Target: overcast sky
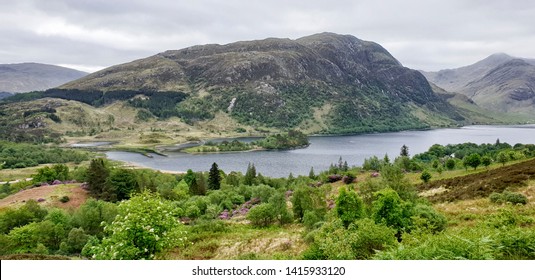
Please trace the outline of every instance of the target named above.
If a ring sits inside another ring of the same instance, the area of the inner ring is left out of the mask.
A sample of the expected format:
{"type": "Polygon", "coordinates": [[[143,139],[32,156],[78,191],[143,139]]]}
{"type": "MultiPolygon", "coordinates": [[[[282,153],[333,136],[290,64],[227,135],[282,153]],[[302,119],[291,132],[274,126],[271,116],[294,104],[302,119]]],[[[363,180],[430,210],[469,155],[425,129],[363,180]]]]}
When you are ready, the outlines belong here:
{"type": "Polygon", "coordinates": [[[494,53],[501,52],[520,57],[535,58],[535,1],[529,0],[432,0],[428,1],[404,0],[339,1],[299,0],[188,0],[0,0],[0,63],[40,62],[71,67],[90,72],[114,65],[145,57],[170,49],[179,49],[194,45],[213,43],[224,44],[236,41],[262,39],[268,37],[289,38],[293,39],[325,31],[352,35],[364,40],[377,42],[383,46],[405,66],[416,69],[433,70],[458,67],[474,63],[494,53]]]}

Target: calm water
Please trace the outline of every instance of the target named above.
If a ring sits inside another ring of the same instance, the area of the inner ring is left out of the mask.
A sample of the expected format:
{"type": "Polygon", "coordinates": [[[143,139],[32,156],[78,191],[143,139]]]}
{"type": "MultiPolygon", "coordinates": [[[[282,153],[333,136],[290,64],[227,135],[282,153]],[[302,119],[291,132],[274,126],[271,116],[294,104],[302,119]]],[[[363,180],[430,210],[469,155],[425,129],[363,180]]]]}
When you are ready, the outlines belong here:
{"type": "Polygon", "coordinates": [[[161,170],[184,171],[191,169],[195,171],[208,171],[214,161],[226,172],[233,171],[245,172],[247,167],[248,163],[254,163],[256,170],[264,175],[275,177],[287,177],[290,172],[296,175],[307,175],[311,167],[317,172],[327,169],[331,163],[337,163],[340,156],[351,165],[361,165],[365,159],[374,155],[382,158],[386,153],[392,159],[399,155],[400,147],[404,144],[408,146],[411,155],[426,151],[432,144],[453,144],[471,142],[479,144],[484,143],[495,143],[497,139],[512,145],[518,143],[535,144],[535,125],[523,125],[519,126],[470,126],[453,129],[440,129],[425,131],[411,131],[345,136],[310,137],[311,144],[308,148],[288,151],[268,151],[191,155],[183,153],[171,153],[166,157],[155,155],[152,159],[139,154],[126,152],[106,152],[108,158],[132,163],[154,169],[161,170]]]}

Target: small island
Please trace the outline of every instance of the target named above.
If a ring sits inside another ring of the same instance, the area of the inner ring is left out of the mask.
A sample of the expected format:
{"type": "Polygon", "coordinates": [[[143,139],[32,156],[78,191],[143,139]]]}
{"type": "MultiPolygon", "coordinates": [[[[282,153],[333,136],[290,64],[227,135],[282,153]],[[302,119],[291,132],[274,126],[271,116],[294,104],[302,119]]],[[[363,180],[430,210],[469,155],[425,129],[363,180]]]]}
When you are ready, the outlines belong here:
{"type": "Polygon", "coordinates": [[[303,148],[307,147],[310,144],[307,136],[302,132],[294,130],[287,131],[289,132],[269,136],[260,140],[248,143],[239,141],[235,139],[231,141],[223,141],[220,143],[208,142],[203,145],[189,148],[181,150],[188,153],[206,153],[229,152],[245,151],[266,150],[283,150],[303,148]]]}

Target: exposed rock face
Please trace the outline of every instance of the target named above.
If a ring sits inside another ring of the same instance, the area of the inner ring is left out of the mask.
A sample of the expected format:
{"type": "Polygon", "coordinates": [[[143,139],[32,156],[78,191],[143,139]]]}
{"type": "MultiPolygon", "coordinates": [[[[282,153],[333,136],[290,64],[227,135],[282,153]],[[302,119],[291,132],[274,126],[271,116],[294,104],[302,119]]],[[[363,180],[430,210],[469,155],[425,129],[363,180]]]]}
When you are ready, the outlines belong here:
{"type": "Polygon", "coordinates": [[[423,72],[426,77],[432,82],[449,91],[461,93],[472,99],[480,106],[491,110],[500,112],[521,113],[526,115],[535,116],[535,61],[531,59],[524,59],[516,58],[503,54],[494,54],[483,60],[472,65],[456,69],[444,70],[437,72],[423,72]]]}

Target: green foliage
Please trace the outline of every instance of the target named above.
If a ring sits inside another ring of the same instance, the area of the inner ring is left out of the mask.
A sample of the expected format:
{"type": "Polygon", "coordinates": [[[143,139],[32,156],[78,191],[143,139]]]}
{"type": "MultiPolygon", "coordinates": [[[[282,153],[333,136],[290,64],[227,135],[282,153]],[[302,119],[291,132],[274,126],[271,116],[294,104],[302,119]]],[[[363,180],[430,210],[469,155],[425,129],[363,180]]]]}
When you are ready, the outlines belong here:
{"type": "MultiPolygon", "coordinates": [[[[89,153],[83,151],[71,149],[61,148],[53,146],[49,146],[33,144],[15,143],[0,141],[0,163],[3,168],[22,168],[36,166],[39,164],[60,163],[76,162],[77,163],[89,159],[89,153]]],[[[4,135],[2,134],[1,139],[4,135]]]]}
{"type": "Polygon", "coordinates": [[[292,218],[292,217],[287,207],[285,193],[281,191],[279,191],[275,193],[269,198],[269,203],[272,207],[273,214],[275,218],[279,223],[281,225],[291,222],[292,218]]]}
{"type": "Polygon", "coordinates": [[[386,184],[385,184],[381,181],[374,180],[368,179],[361,184],[358,190],[359,194],[362,198],[364,203],[366,204],[368,208],[371,208],[372,203],[375,199],[376,198],[375,193],[385,188],[386,188],[386,184]]]}
{"type": "Polygon", "coordinates": [[[233,97],[236,98],[234,108],[230,111],[231,115],[240,122],[245,124],[281,128],[293,128],[299,125],[302,121],[312,118],[312,105],[321,106],[321,99],[317,99],[323,94],[316,87],[308,85],[276,85],[273,90],[260,94],[255,90],[236,88],[229,92],[221,92],[216,95],[222,95],[226,100],[222,104],[221,109],[226,109],[233,97]]]}
{"type": "Polygon", "coordinates": [[[89,188],[89,192],[92,196],[96,198],[101,199],[112,201],[116,201],[115,195],[113,191],[109,189],[107,182],[110,172],[108,166],[103,158],[98,158],[91,160],[89,168],[87,174],[89,188]]]}
{"type": "Polygon", "coordinates": [[[363,170],[370,171],[377,171],[381,170],[382,166],[386,165],[384,160],[380,160],[377,156],[372,156],[372,157],[364,159],[364,162],[362,166],[363,170]]]}
{"type": "Polygon", "coordinates": [[[524,205],[528,203],[528,198],[524,195],[523,194],[506,191],[505,191],[501,193],[492,193],[489,197],[490,201],[494,203],[504,203],[508,202],[514,204],[520,204],[524,205]]]}
{"type": "Polygon", "coordinates": [[[256,174],[256,169],[254,165],[254,162],[253,164],[249,163],[247,168],[245,176],[243,178],[244,181],[242,182],[246,185],[253,185],[255,184],[256,174]]]}
{"type": "Polygon", "coordinates": [[[431,173],[429,171],[425,170],[421,173],[420,179],[425,183],[429,182],[432,177],[431,173]]]}
{"type": "Polygon", "coordinates": [[[447,224],[447,220],[445,216],[436,211],[433,207],[423,204],[416,204],[413,209],[412,222],[412,231],[416,230],[425,232],[436,233],[445,230],[447,224]]]}
{"type": "Polygon", "coordinates": [[[453,170],[455,167],[456,163],[454,159],[453,158],[449,158],[447,159],[445,164],[447,169],[449,170],[453,170]]]}
{"type": "Polygon", "coordinates": [[[115,219],[112,223],[105,226],[105,231],[107,235],[95,249],[95,259],[154,259],[156,254],[166,249],[182,244],[185,240],[184,233],[180,231],[181,225],[173,215],[173,208],[170,202],[162,201],[159,197],[144,191],[143,193],[133,196],[130,200],[122,201],[118,207],[118,213],[115,219]]]}
{"type": "Polygon", "coordinates": [[[41,227],[41,224],[37,222],[32,222],[32,223],[19,227],[15,228],[11,230],[8,236],[12,247],[13,252],[18,253],[34,253],[38,252],[48,254],[48,249],[43,250],[41,241],[44,235],[44,233],[41,227]]]}
{"type": "Polygon", "coordinates": [[[479,154],[473,153],[463,159],[463,166],[467,167],[469,166],[475,169],[481,164],[481,157],[479,154]]]}
{"type": "Polygon", "coordinates": [[[308,177],[313,180],[317,179],[316,178],[316,175],[315,175],[313,167],[310,168],[312,169],[310,169],[308,177]]]}
{"type": "Polygon", "coordinates": [[[394,231],[384,225],[378,224],[367,218],[363,218],[353,223],[346,229],[341,220],[336,219],[323,225],[314,239],[314,246],[310,247],[317,252],[313,253],[317,257],[334,260],[339,259],[370,259],[378,252],[394,246],[396,242],[394,235],[394,231]]]}
{"type": "Polygon", "coordinates": [[[295,218],[302,222],[304,216],[307,211],[313,211],[318,217],[322,217],[325,215],[326,211],[325,193],[319,188],[314,188],[306,186],[298,186],[293,193],[291,198],[293,214],[295,218]]]}
{"type": "Polygon", "coordinates": [[[535,221],[532,217],[522,215],[516,212],[514,208],[509,207],[500,209],[497,213],[488,216],[484,223],[490,228],[503,229],[510,229],[515,227],[532,225],[535,221]]]}
{"type": "Polygon", "coordinates": [[[108,185],[107,189],[108,189],[115,194],[111,197],[115,198],[113,199],[110,197],[109,201],[119,201],[130,198],[133,193],[140,191],[140,188],[135,173],[131,170],[120,168],[116,168],[112,169],[106,183],[108,185]]]}
{"type": "Polygon", "coordinates": [[[363,200],[352,190],[348,190],[345,188],[341,188],[338,196],[336,200],[336,204],[335,209],[337,215],[343,223],[343,224],[346,229],[350,224],[359,219],[363,217],[364,213],[363,200]]]}
{"type": "Polygon", "coordinates": [[[211,167],[209,172],[208,181],[208,188],[211,190],[216,190],[220,189],[221,179],[220,171],[217,164],[214,162],[211,167]]]}
{"type": "Polygon", "coordinates": [[[46,166],[37,170],[37,174],[33,176],[33,182],[37,183],[44,182],[51,182],[55,180],[65,181],[66,180],[70,178],[69,173],[69,169],[66,165],[62,164],[56,164],[51,167],[47,166],[46,166]]]}
{"type": "Polygon", "coordinates": [[[202,173],[195,173],[190,169],[189,169],[184,177],[184,181],[188,184],[189,187],[189,191],[191,195],[205,195],[207,190],[206,182],[202,173]]]}
{"type": "Polygon", "coordinates": [[[71,254],[76,253],[81,253],[82,250],[88,241],[91,235],[87,235],[82,228],[72,228],[69,233],[65,242],[64,249],[61,250],[71,254]]]}
{"type": "Polygon", "coordinates": [[[494,246],[495,250],[494,254],[496,259],[511,260],[531,260],[535,259],[535,231],[528,228],[516,228],[506,231],[500,231],[494,238],[494,246]]]}
{"type": "Polygon", "coordinates": [[[104,228],[103,224],[110,224],[114,220],[117,213],[117,206],[113,203],[102,201],[103,200],[88,199],[85,203],[80,206],[73,215],[72,222],[73,226],[81,228],[85,231],[84,232],[90,235],[95,236],[100,238],[103,237],[103,232],[104,228]]]}
{"type": "Polygon", "coordinates": [[[152,118],[154,117],[148,110],[144,109],[140,109],[136,114],[136,116],[135,118],[137,122],[144,122],[148,121],[152,118]]]}
{"type": "Polygon", "coordinates": [[[304,214],[302,221],[303,221],[303,225],[309,230],[311,230],[321,226],[323,221],[323,217],[320,217],[316,211],[314,211],[307,210],[304,214]]]}
{"type": "Polygon", "coordinates": [[[298,147],[308,146],[309,142],[308,138],[304,133],[295,130],[291,130],[286,133],[273,135],[272,135],[265,138],[256,142],[256,144],[263,148],[268,149],[290,149],[298,147]]]}
{"type": "Polygon", "coordinates": [[[62,196],[59,200],[60,202],[65,203],[69,202],[70,200],[71,199],[67,196],[62,196]]]}
{"type": "Polygon", "coordinates": [[[258,205],[251,208],[247,214],[247,219],[255,226],[264,227],[268,226],[273,223],[276,218],[275,211],[274,213],[273,205],[268,203],[263,203],[258,205]]]}
{"type": "Polygon", "coordinates": [[[26,225],[32,222],[38,222],[44,219],[48,212],[47,210],[43,208],[34,200],[28,200],[24,205],[17,209],[12,209],[10,208],[0,213],[0,232],[5,234],[11,231],[12,229],[26,225]]]}
{"type": "Polygon", "coordinates": [[[256,185],[258,186],[254,186],[250,189],[252,190],[251,197],[260,199],[261,202],[265,202],[267,203],[270,199],[276,192],[277,191],[273,188],[269,186],[265,185],[256,185]]]}
{"type": "Polygon", "coordinates": [[[488,156],[484,156],[482,157],[481,158],[481,163],[485,168],[489,168],[487,167],[492,163],[492,159],[488,156]]]}
{"type": "Polygon", "coordinates": [[[408,201],[413,201],[417,199],[417,193],[415,187],[404,177],[404,173],[399,165],[395,164],[396,165],[385,165],[381,170],[381,181],[384,186],[392,189],[397,192],[401,199],[408,201]]]}
{"type": "Polygon", "coordinates": [[[400,156],[405,157],[409,157],[409,148],[405,145],[404,144],[401,148],[400,152],[400,156]]]}
{"type": "Polygon", "coordinates": [[[378,253],[375,257],[377,259],[400,260],[489,260],[493,259],[493,243],[491,237],[490,239],[486,232],[481,232],[477,229],[453,234],[442,233],[434,235],[429,234],[412,236],[406,235],[402,245],[390,250],[378,253]]]}
{"type": "Polygon", "coordinates": [[[184,101],[178,104],[176,107],[177,116],[181,118],[185,123],[191,124],[197,121],[208,119],[212,119],[214,116],[212,106],[210,102],[205,99],[197,98],[189,98],[184,101]]]}
{"type": "Polygon", "coordinates": [[[403,201],[399,196],[397,192],[391,189],[387,188],[376,193],[376,199],[372,204],[372,216],[374,221],[378,224],[383,224],[396,230],[398,239],[400,239],[402,233],[410,230],[412,223],[411,217],[412,215],[412,205],[403,201]]]}
{"type": "Polygon", "coordinates": [[[502,152],[498,153],[496,158],[497,162],[502,163],[502,166],[509,161],[509,158],[506,152],[504,151],[500,151],[502,152]]]}

